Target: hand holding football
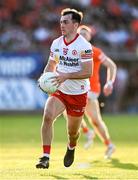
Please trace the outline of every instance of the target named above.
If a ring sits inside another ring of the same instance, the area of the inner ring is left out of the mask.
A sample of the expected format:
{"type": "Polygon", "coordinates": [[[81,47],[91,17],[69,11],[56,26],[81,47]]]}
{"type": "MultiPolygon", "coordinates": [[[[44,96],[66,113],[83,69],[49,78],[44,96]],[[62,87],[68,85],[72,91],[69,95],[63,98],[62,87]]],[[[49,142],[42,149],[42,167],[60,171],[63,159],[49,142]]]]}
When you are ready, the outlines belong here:
{"type": "Polygon", "coordinates": [[[56,82],[56,76],[59,75],[55,72],[45,72],[47,73],[43,73],[39,79],[38,81],[40,89],[45,92],[48,93],[53,93],[57,90],[58,86],[58,83],[54,83],[56,82]]]}

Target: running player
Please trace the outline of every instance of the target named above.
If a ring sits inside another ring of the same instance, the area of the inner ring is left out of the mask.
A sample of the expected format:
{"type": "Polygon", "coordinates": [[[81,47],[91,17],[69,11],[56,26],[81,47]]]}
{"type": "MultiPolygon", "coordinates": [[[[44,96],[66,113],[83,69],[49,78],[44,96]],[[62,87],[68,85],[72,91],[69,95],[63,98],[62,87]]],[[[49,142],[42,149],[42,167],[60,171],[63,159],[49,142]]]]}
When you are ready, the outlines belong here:
{"type": "MultiPolygon", "coordinates": [[[[107,80],[105,85],[104,86],[103,91],[105,96],[109,96],[112,93],[113,89],[113,84],[115,80],[116,74],[116,66],[114,62],[108,56],[104,54],[102,50],[98,48],[93,46],[93,59],[94,65],[93,74],[90,78],[90,90],[88,93],[88,102],[86,107],[86,111],[85,113],[91,123],[93,124],[94,130],[90,130],[84,120],[83,121],[81,126],[83,131],[86,135],[87,139],[87,141],[85,145],[85,148],[89,148],[92,143],[95,136],[95,131],[102,141],[107,147],[105,154],[105,158],[110,158],[115,149],[115,147],[111,140],[107,127],[102,119],[99,106],[98,98],[100,94],[101,90],[101,87],[99,73],[100,66],[103,65],[107,68],[107,80]]],[[[90,41],[92,37],[92,33],[90,28],[87,26],[83,25],[78,28],[78,33],[79,33],[88,41],[90,41]]]]}
{"type": "Polygon", "coordinates": [[[70,167],[74,160],[74,155],[75,149],[79,135],[79,131],[86,104],[87,98],[87,94],[89,86],[88,83],[88,79],[92,73],[92,45],[76,32],[81,22],[83,14],[74,9],[66,8],[61,13],[60,26],[61,28],[62,36],[53,41],[51,48],[51,51],[48,62],[43,72],[54,71],[58,71],[58,76],[53,79],[54,83],[60,85],[57,91],[50,96],[48,98],[45,105],[42,124],[41,133],[43,149],[43,155],[40,159],[38,163],[36,164],[36,168],[49,168],[49,163],[51,146],[53,135],[53,129],[54,121],[65,109],[67,113],[68,140],[67,149],[66,153],[64,157],[64,167],[70,167]]]}

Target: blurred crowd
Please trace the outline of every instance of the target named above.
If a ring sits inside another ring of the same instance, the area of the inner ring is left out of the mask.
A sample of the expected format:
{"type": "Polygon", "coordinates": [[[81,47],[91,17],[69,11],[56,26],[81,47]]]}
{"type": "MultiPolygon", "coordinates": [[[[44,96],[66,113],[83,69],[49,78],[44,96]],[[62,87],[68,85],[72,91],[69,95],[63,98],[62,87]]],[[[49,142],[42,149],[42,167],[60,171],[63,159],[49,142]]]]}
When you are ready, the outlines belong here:
{"type": "Polygon", "coordinates": [[[68,7],[72,7],[77,9],[83,11],[84,15],[83,23],[88,24],[92,26],[94,30],[95,37],[94,39],[96,44],[109,48],[114,48],[114,50],[124,50],[132,52],[136,52],[138,41],[138,0],[74,0],[0,0],[0,48],[3,50],[8,50],[23,51],[45,49],[49,46],[52,40],[60,34],[59,24],[59,20],[61,9],[68,7]]]}

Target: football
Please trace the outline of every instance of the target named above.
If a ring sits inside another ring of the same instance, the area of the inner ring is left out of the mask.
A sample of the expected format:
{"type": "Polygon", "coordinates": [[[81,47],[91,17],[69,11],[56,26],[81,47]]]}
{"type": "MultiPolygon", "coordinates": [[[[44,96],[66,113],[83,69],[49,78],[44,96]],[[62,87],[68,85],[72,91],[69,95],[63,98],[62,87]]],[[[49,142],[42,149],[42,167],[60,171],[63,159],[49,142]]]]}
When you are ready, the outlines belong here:
{"type": "Polygon", "coordinates": [[[41,90],[45,92],[51,94],[49,93],[54,93],[57,89],[58,88],[58,84],[56,85],[54,85],[52,81],[53,81],[53,77],[57,76],[58,74],[55,72],[45,72],[47,73],[43,73],[40,77],[38,81],[39,86],[41,90]]]}

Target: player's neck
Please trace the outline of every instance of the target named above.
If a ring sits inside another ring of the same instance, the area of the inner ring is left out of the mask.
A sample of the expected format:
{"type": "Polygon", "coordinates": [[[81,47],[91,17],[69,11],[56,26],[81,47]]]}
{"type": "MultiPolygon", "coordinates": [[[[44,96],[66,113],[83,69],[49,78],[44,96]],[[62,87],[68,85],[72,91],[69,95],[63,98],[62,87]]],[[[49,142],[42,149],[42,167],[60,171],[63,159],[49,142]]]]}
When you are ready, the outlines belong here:
{"type": "Polygon", "coordinates": [[[78,35],[76,32],[71,34],[70,34],[66,36],[65,35],[65,40],[68,44],[69,43],[75,39],[78,35]]]}

